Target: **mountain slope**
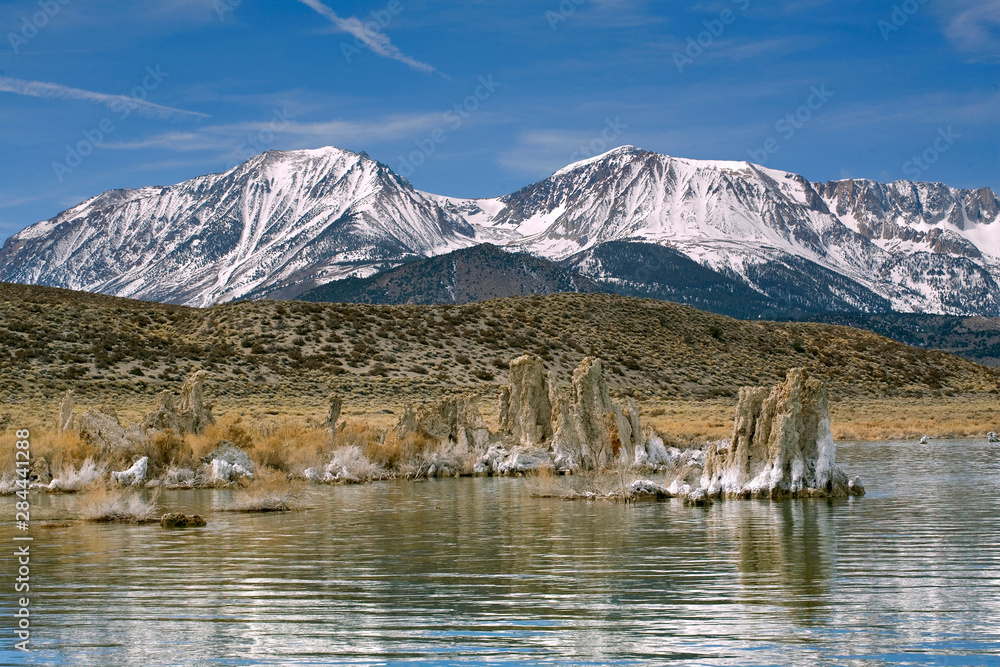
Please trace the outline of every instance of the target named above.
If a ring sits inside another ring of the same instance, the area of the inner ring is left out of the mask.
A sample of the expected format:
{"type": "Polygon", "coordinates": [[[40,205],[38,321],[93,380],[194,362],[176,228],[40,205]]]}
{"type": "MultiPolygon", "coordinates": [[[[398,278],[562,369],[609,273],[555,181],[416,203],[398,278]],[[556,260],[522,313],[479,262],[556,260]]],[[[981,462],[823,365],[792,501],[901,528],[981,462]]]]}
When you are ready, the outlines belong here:
{"type": "Polygon", "coordinates": [[[298,296],[302,301],[399,305],[404,304],[462,304],[509,296],[545,295],[564,292],[602,292],[601,286],[575,272],[543,259],[524,254],[506,252],[491,244],[483,244],[432,258],[412,262],[367,278],[351,278],[326,284],[298,296]]]}
{"type": "MultiPolygon", "coordinates": [[[[501,198],[473,200],[425,194],[366,155],[335,149],[265,153],[226,173],[200,177],[172,187],[108,192],[9,238],[0,252],[0,280],[57,286],[188,305],[204,305],[246,298],[290,298],[349,276],[360,279],[416,261],[487,242],[567,265],[593,281],[631,293],[721,308],[728,299],[747,304],[746,316],[830,311],[903,312],[1000,316],[1000,201],[990,189],[958,190],[938,184],[899,182],[887,185],[858,179],[814,184],[800,176],[746,163],[684,160],[626,146],[561,169],[550,177],[501,198]],[[632,261],[666,262],[662,273],[637,282],[628,266],[632,261]],[[712,273],[699,273],[691,262],[712,273]]],[[[354,282],[333,290],[356,290],[354,282]]],[[[520,283],[504,288],[519,294],[520,283]]]]}
{"type": "Polygon", "coordinates": [[[566,294],[498,299],[476,304],[431,306],[393,306],[266,301],[246,301],[200,309],[136,301],[50,288],[0,283],[0,414],[19,404],[32,406],[33,419],[52,417],[65,389],[74,389],[81,404],[129,404],[140,411],[148,410],[159,390],[173,389],[198,367],[210,372],[209,397],[224,411],[242,412],[252,406],[268,410],[295,402],[308,402],[317,412],[332,389],[354,405],[369,404],[381,409],[456,393],[477,392],[493,406],[500,386],[506,382],[506,363],[527,352],[538,354],[563,385],[583,358],[591,353],[603,358],[612,390],[644,400],[735,397],[741,386],[777,384],[790,368],[803,366],[828,383],[835,399],[996,394],[1000,373],[944,353],[912,348],[868,332],[822,324],[741,321],[670,303],[601,294],[566,294]]]}
{"type": "Polygon", "coordinates": [[[905,313],[886,313],[880,314],[858,313],[826,313],[807,317],[805,321],[825,323],[864,329],[913,346],[944,351],[991,367],[1000,367],[1000,318],[966,317],[905,313]]]}
{"type": "Polygon", "coordinates": [[[207,305],[265,291],[279,294],[290,285],[307,285],[342,277],[352,272],[371,273],[378,264],[431,255],[473,243],[473,230],[463,219],[447,214],[383,165],[361,154],[330,148],[310,151],[264,153],[226,173],[200,177],[172,187],[113,191],[94,198],[49,221],[36,225],[7,240],[0,254],[0,280],[49,285],[180,304],[207,305]]]}
{"type": "Polygon", "coordinates": [[[690,305],[703,310],[746,319],[785,317],[799,313],[824,312],[832,310],[852,310],[855,302],[865,303],[874,309],[888,310],[888,303],[829,270],[794,257],[787,258],[788,264],[769,262],[749,267],[748,273],[764,293],[749,286],[737,276],[725,275],[701,265],[673,248],[640,241],[611,241],[578,253],[563,261],[563,266],[572,266],[613,293],[657,299],[690,305]],[[855,300],[851,302],[839,298],[829,285],[839,285],[842,292],[855,291],[855,300]],[[799,266],[788,265],[798,261],[799,266]]]}
{"type": "Polygon", "coordinates": [[[888,186],[858,181],[812,184],[802,177],[746,163],[683,160],[627,146],[562,169],[549,178],[495,200],[444,200],[443,207],[494,233],[505,231],[512,245],[558,261],[610,241],[636,241],[668,245],[705,266],[744,283],[764,295],[809,310],[887,310],[1000,315],[1000,289],[994,276],[1000,275],[1000,201],[990,190],[964,191],[938,185],[901,182],[888,186]]]}

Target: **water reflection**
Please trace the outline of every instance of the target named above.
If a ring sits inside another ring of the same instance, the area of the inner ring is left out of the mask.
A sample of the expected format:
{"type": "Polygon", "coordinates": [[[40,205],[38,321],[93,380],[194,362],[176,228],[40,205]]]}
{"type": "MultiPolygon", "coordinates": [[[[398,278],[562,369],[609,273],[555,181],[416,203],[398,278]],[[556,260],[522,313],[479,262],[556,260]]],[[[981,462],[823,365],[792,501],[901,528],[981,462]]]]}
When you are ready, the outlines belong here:
{"type": "MultiPolygon", "coordinates": [[[[661,664],[672,661],[687,664],[995,664],[1000,638],[994,619],[1000,616],[1000,535],[996,520],[1000,490],[996,450],[965,444],[849,446],[840,453],[853,469],[867,470],[869,497],[847,501],[728,502],[705,509],[684,507],[678,502],[630,505],[529,499],[519,480],[467,479],[321,489],[312,499],[310,510],[284,515],[252,516],[218,513],[225,491],[171,492],[160,497],[166,508],[209,515],[208,529],[164,532],[159,527],[77,525],[49,530],[35,542],[37,652],[28,664],[85,665],[264,664],[661,664]]],[[[75,497],[42,497],[37,502],[72,509],[75,497]]],[[[23,664],[22,657],[0,652],[0,663],[23,664]]],[[[13,565],[5,554],[0,564],[6,578],[13,565]]]]}
{"type": "Polygon", "coordinates": [[[736,569],[739,573],[740,598],[745,604],[781,607],[797,622],[806,625],[823,622],[829,612],[832,574],[832,559],[836,549],[836,505],[850,501],[807,500],[807,501],[722,503],[715,506],[712,515],[714,539],[719,549],[733,549],[736,569]]]}

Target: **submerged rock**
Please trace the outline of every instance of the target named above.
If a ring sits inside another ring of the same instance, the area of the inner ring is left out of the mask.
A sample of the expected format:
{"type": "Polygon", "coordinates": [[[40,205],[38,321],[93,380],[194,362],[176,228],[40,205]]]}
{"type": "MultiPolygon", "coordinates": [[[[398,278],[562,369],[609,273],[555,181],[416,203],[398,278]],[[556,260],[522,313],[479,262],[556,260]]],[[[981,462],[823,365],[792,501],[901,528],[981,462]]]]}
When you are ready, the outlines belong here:
{"type": "Polygon", "coordinates": [[[676,496],[667,488],[648,480],[637,480],[631,484],[628,490],[628,498],[639,500],[646,499],[669,499],[676,496]]]}
{"type": "Polygon", "coordinates": [[[704,488],[698,488],[685,495],[682,503],[687,506],[698,507],[706,507],[712,505],[713,501],[704,488]]]}
{"type": "Polygon", "coordinates": [[[160,520],[160,524],[164,529],[203,527],[207,526],[207,521],[198,515],[193,515],[189,516],[181,513],[169,513],[163,515],[160,520]]]}
{"type": "Polygon", "coordinates": [[[835,446],[831,435],[827,392],[820,381],[809,377],[803,368],[790,371],[785,382],[769,391],[762,388],[743,388],[740,392],[732,440],[728,447],[711,446],[706,456],[701,486],[709,496],[739,498],[840,497],[864,494],[859,482],[852,485],[846,474],[835,463],[835,446]]]}
{"type": "Polygon", "coordinates": [[[111,473],[112,480],[117,484],[123,486],[133,486],[143,483],[146,479],[148,471],[149,461],[149,456],[144,456],[139,459],[128,469],[124,471],[111,473]]]}

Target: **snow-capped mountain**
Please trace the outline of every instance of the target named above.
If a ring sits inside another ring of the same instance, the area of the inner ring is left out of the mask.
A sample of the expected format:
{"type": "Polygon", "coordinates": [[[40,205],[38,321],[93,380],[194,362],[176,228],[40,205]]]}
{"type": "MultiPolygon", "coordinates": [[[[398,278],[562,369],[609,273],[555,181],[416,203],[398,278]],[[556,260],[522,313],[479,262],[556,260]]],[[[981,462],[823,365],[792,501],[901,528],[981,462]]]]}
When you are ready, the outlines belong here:
{"type": "MultiPolygon", "coordinates": [[[[610,241],[638,241],[669,246],[719,273],[739,280],[770,297],[796,300],[808,309],[851,310],[883,310],[888,307],[905,312],[1000,314],[1000,201],[990,189],[968,191],[935,184],[902,182],[886,185],[865,181],[811,183],[801,176],[742,162],[699,161],[674,158],[627,146],[569,166],[513,194],[490,200],[439,200],[445,208],[493,234],[506,229],[510,245],[550,259],[566,260],[610,241]]],[[[580,267],[590,278],[603,279],[601,267],[590,262],[580,267]]]]}
{"type": "Polygon", "coordinates": [[[665,247],[715,272],[732,292],[738,283],[767,298],[801,310],[855,310],[1000,315],[1000,201],[990,189],[960,190],[937,184],[849,180],[824,183],[743,162],[698,161],[674,158],[627,146],[561,169],[549,178],[497,199],[467,200],[424,193],[367,156],[333,148],[263,154],[226,173],[201,177],[172,187],[109,192],[10,238],[0,252],[0,280],[58,286],[198,306],[246,297],[292,297],[318,285],[349,276],[364,277],[402,263],[488,242],[558,262],[595,280],[636,287],[636,293],[665,294],[663,286],[644,292],[641,288],[651,275],[670,276],[655,265],[664,259],[648,249],[622,257],[622,242],[665,247]]]}
{"type": "Polygon", "coordinates": [[[431,256],[476,243],[473,229],[460,217],[448,213],[386,167],[366,156],[334,148],[262,154],[223,174],[206,175],[174,186],[110,191],[11,237],[0,252],[0,280],[62,287],[142,299],[201,306],[266,293],[293,296],[307,288],[353,274],[370,275],[381,263],[393,266],[406,259],[431,256]]]}

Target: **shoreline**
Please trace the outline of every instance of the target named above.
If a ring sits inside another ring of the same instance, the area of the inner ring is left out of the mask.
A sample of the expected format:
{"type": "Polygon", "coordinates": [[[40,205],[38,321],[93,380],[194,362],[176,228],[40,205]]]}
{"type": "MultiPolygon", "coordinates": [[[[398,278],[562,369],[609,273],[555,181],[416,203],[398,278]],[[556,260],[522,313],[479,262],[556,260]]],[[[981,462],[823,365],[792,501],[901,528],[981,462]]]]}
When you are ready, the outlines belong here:
{"type": "MultiPolygon", "coordinates": [[[[984,437],[991,431],[1000,431],[1000,396],[987,393],[946,397],[853,398],[830,401],[831,425],[834,440],[839,442],[908,440],[922,437],[955,439],[984,437]]],[[[732,437],[733,415],[737,402],[735,398],[711,399],[651,400],[637,401],[643,423],[653,427],[665,437],[682,444],[704,444],[732,437]]],[[[235,402],[215,400],[215,409],[220,419],[266,420],[295,423],[304,429],[317,428],[323,423],[328,405],[325,397],[274,404],[261,397],[260,401],[235,402]]],[[[9,439],[16,428],[28,428],[41,434],[52,431],[59,401],[47,401],[43,403],[11,404],[3,406],[9,420],[4,429],[0,423],[0,438],[9,439]]],[[[342,417],[356,427],[377,431],[392,428],[408,404],[400,402],[360,405],[354,402],[345,406],[342,417]]],[[[134,401],[116,405],[116,411],[125,422],[135,423],[150,408],[148,397],[137,397],[134,401]]],[[[491,429],[496,430],[499,426],[497,401],[483,400],[480,404],[483,418],[491,429]]],[[[99,402],[78,402],[81,410],[100,406],[99,402]]]]}

